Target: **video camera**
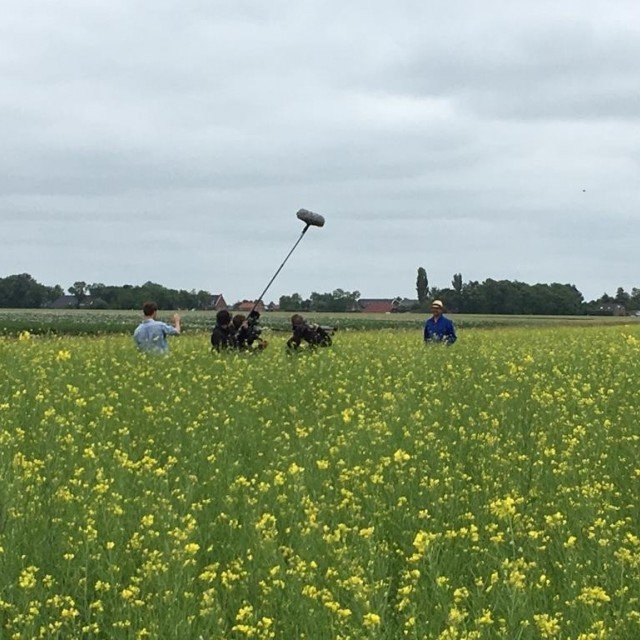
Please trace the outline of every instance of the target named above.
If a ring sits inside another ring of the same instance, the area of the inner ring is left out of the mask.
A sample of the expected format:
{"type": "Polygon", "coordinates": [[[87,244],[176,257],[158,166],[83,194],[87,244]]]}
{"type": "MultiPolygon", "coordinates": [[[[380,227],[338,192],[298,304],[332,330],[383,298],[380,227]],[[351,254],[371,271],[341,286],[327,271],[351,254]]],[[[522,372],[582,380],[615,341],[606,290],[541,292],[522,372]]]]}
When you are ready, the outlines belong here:
{"type": "MultiPolygon", "coordinates": [[[[237,329],[235,340],[237,348],[241,350],[261,350],[267,347],[267,341],[261,338],[262,329],[259,324],[260,313],[254,309],[250,312],[248,317],[243,321],[241,325],[236,325],[237,329]]],[[[241,315],[239,318],[242,319],[241,315]]]]}
{"type": "Polygon", "coordinates": [[[302,342],[306,342],[309,350],[313,350],[319,347],[328,347],[332,345],[332,336],[338,328],[306,323],[300,314],[295,314],[292,318],[292,323],[293,335],[289,339],[286,346],[289,351],[296,351],[300,349],[302,342]]]}
{"type": "Polygon", "coordinates": [[[337,327],[321,326],[323,325],[314,324],[310,325],[316,334],[316,344],[320,346],[332,346],[332,338],[333,334],[337,331],[337,327]]]}
{"type": "Polygon", "coordinates": [[[249,314],[246,321],[247,325],[246,337],[248,342],[250,344],[257,339],[259,339],[263,329],[259,325],[260,313],[254,309],[249,314]]]}

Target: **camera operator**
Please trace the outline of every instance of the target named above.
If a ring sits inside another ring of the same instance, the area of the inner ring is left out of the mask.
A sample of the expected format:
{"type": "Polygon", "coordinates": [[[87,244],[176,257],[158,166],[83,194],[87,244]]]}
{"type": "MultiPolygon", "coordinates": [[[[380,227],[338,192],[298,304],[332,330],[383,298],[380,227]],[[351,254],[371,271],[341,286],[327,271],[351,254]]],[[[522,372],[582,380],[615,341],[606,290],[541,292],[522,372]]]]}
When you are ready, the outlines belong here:
{"type": "Polygon", "coordinates": [[[303,340],[308,343],[309,348],[313,349],[319,346],[325,347],[332,345],[332,340],[331,335],[335,329],[323,327],[315,324],[309,325],[300,314],[294,314],[291,318],[292,330],[293,334],[287,342],[288,349],[293,350],[299,349],[303,340]]]}
{"type": "Polygon", "coordinates": [[[248,318],[241,314],[235,315],[232,322],[235,330],[235,336],[236,348],[242,351],[259,351],[265,349],[268,343],[260,337],[262,329],[257,325],[260,317],[260,313],[254,310],[250,313],[248,318]]]}
{"type": "Polygon", "coordinates": [[[216,324],[211,333],[211,341],[212,347],[218,351],[230,349],[236,347],[236,339],[235,330],[232,324],[231,315],[227,309],[222,309],[216,315],[216,324]]]}

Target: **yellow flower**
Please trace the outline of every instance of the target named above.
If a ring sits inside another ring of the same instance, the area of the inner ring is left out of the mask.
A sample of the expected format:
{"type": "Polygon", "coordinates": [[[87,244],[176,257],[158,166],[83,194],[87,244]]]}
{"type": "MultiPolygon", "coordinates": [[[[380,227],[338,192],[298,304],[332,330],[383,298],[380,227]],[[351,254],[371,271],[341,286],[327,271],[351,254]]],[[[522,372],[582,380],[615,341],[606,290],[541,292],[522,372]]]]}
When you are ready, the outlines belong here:
{"type": "Polygon", "coordinates": [[[592,587],[584,587],[577,599],[579,601],[588,606],[597,606],[603,603],[610,602],[610,597],[603,588],[597,586],[592,587]]]}
{"type": "Polygon", "coordinates": [[[513,517],[517,512],[515,499],[511,496],[507,496],[503,499],[497,499],[489,505],[490,511],[500,519],[507,519],[513,517]]]}
{"type": "Polygon", "coordinates": [[[145,527],[151,527],[154,523],[154,515],[150,514],[146,515],[141,518],[141,525],[145,527]]]}
{"type": "Polygon", "coordinates": [[[487,609],[484,609],[481,616],[477,619],[477,624],[482,625],[489,625],[493,623],[493,620],[491,611],[487,609]]]}
{"type": "Polygon", "coordinates": [[[292,475],[297,475],[303,472],[304,468],[299,466],[294,462],[289,466],[288,472],[292,475]]]}
{"type": "Polygon", "coordinates": [[[21,573],[18,579],[18,584],[21,588],[26,589],[31,589],[35,587],[37,583],[36,577],[35,576],[38,570],[38,568],[34,566],[27,566],[21,573]]]}
{"type": "Polygon", "coordinates": [[[533,617],[542,638],[551,638],[555,637],[559,634],[561,629],[559,620],[545,613],[546,614],[535,614],[533,617]]]}
{"type": "Polygon", "coordinates": [[[380,625],[381,619],[379,615],[374,613],[368,613],[363,616],[363,622],[364,626],[368,628],[372,628],[376,627],[380,625]]]}

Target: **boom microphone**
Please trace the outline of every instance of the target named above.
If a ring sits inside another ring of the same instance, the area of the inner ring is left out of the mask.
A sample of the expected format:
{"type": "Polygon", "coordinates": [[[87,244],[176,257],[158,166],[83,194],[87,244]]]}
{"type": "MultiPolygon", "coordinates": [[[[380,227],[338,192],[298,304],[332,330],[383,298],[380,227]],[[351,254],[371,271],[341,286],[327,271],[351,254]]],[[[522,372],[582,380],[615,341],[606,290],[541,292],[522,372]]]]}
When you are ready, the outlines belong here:
{"type": "Polygon", "coordinates": [[[325,220],[323,216],[305,209],[299,209],[296,215],[298,219],[305,223],[305,226],[300,236],[279,267],[257,300],[255,301],[251,312],[255,311],[257,304],[262,299],[273,282],[282,269],[289,258],[304,236],[310,226],[323,227],[325,223],[325,220]]]}
{"type": "Polygon", "coordinates": [[[296,215],[299,219],[308,225],[312,226],[323,227],[325,223],[325,220],[323,216],[305,209],[299,209],[296,215]]]}

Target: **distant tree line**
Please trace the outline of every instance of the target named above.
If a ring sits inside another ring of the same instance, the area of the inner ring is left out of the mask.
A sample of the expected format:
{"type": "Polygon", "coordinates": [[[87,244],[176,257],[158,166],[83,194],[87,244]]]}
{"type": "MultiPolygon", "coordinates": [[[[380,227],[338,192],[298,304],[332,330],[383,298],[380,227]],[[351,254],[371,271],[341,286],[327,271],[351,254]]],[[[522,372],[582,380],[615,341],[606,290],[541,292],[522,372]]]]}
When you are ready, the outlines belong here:
{"type": "Polygon", "coordinates": [[[351,292],[337,289],[332,292],[320,293],[313,291],[308,299],[303,299],[299,293],[281,296],[279,300],[279,310],[290,311],[342,312],[354,311],[361,292],[355,291],[351,292]]]}
{"type": "Polygon", "coordinates": [[[51,287],[46,286],[37,282],[30,274],[21,274],[11,275],[0,279],[0,307],[5,308],[38,308],[47,306],[63,294],[63,289],[58,285],[51,287]]]}
{"type": "Polygon", "coordinates": [[[600,298],[587,302],[575,285],[555,283],[530,285],[519,281],[486,279],[482,282],[475,281],[463,282],[462,274],[454,274],[450,288],[429,287],[425,270],[421,266],[418,270],[416,286],[418,297],[417,309],[426,310],[430,300],[440,298],[450,312],[488,314],[539,315],[609,315],[622,314],[640,310],[640,288],[633,288],[630,294],[621,287],[617,289],[616,297],[604,293],[600,298]]]}
{"type": "MultiPolygon", "coordinates": [[[[430,287],[425,268],[419,267],[416,283],[417,299],[413,305],[402,307],[427,312],[431,299],[442,299],[448,311],[460,313],[546,315],[614,315],[640,311],[640,288],[634,287],[629,294],[620,286],[614,296],[605,293],[596,300],[586,301],[575,285],[554,283],[531,285],[517,281],[487,279],[482,282],[474,281],[464,282],[460,273],[453,275],[451,286],[446,288],[430,287]]],[[[155,300],[161,309],[205,309],[210,307],[213,295],[207,291],[169,289],[157,283],[147,282],[142,285],[126,285],[117,286],[77,281],[67,289],[70,295],[66,306],[100,309],[138,309],[143,300],[155,300]]],[[[0,308],[36,308],[49,307],[64,295],[61,285],[47,286],[36,281],[31,275],[24,273],[0,278],[0,308]]],[[[361,292],[337,289],[332,292],[314,292],[306,299],[298,293],[281,296],[279,300],[280,309],[287,311],[314,311],[337,312],[357,310],[361,292]]]]}
{"type": "MultiPolygon", "coordinates": [[[[138,309],[144,300],[155,300],[161,309],[209,308],[213,294],[203,290],[198,291],[174,290],[152,282],[138,286],[130,285],[112,286],[99,283],[91,284],[77,280],[68,290],[70,300],[65,301],[65,306],[99,309],[138,309]]],[[[51,306],[64,295],[64,289],[59,285],[49,287],[39,283],[28,273],[0,278],[0,308],[39,308],[51,306]]]]}
{"type": "Polygon", "coordinates": [[[142,302],[148,300],[154,300],[160,309],[205,309],[210,306],[213,294],[204,290],[194,291],[170,289],[154,282],[147,282],[139,286],[129,285],[115,286],[98,283],[87,285],[85,291],[91,298],[91,307],[109,309],[128,309],[139,308],[142,302]]]}

